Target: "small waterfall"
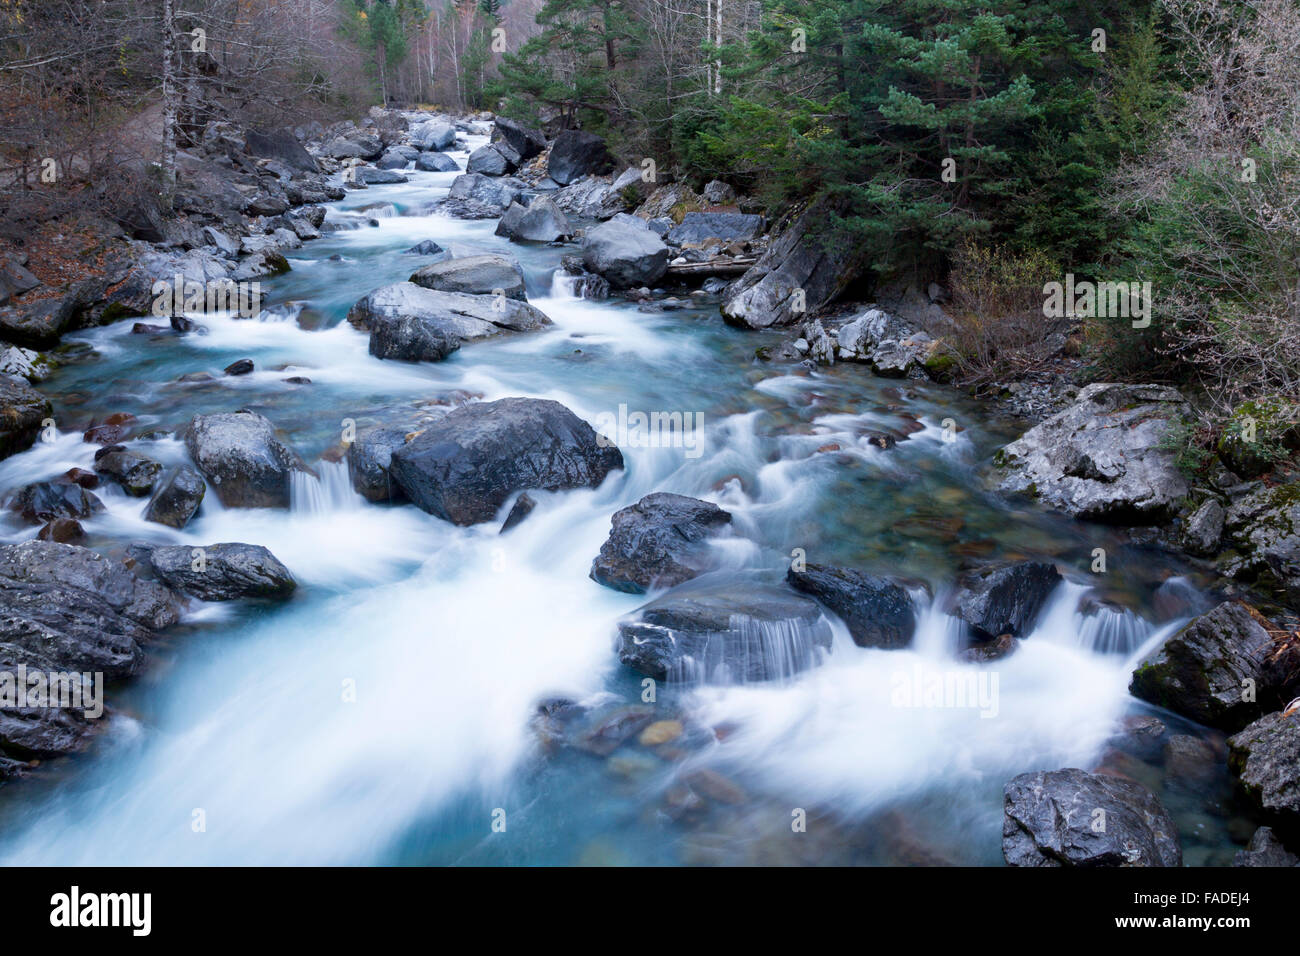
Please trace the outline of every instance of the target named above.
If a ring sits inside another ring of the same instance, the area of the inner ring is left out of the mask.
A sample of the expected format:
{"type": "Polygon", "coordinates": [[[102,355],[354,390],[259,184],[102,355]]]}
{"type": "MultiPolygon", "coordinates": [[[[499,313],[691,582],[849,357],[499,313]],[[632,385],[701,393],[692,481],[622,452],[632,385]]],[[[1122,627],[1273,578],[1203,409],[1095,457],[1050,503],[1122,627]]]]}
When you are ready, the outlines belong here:
{"type": "Polygon", "coordinates": [[[308,472],[299,470],[292,473],[290,490],[292,511],[314,514],[355,510],[365,504],[365,500],[354,490],[346,461],[331,462],[322,460],[317,466],[319,477],[308,472]]]}
{"type": "Polygon", "coordinates": [[[1076,642],[1080,646],[1101,654],[1129,654],[1144,642],[1153,631],[1152,624],[1127,609],[1101,605],[1079,613],[1076,642]]]}
{"type": "MultiPolygon", "coordinates": [[[[703,635],[690,634],[691,653],[682,655],[669,671],[669,682],[689,684],[737,685],[758,682],[786,683],[798,674],[819,665],[828,653],[831,633],[828,622],[821,618],[814,621],[792,620],[760,620],[744,614],[732,614],[726,630],[703,635]]],[[[672,639],[680,641],[687,637],[676,632],[672,639]]]]}

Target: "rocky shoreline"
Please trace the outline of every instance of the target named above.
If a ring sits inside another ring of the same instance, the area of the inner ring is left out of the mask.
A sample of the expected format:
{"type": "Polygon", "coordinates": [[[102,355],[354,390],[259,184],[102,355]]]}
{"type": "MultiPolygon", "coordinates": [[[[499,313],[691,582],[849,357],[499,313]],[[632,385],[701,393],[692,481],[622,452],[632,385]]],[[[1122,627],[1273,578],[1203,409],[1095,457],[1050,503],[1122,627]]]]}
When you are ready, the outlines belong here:
{"type": "MultiPolygon", "coordinates": [[[[436,210],[455,218],[497,219],[499,237],[575,249],[562,263],[583,298],[621,296],[655,312],[718,299],[721,317],[733,327],[780,333],[755,356],[808,374],[838,363],[860,363],[882,378],[944,381],[944,290],[883,290],[874,304],[843,306],[857,263],[817,242],[826,207],[793,210],[776,221],[728,185],[646,181],[643,164],[615,157],[598,137],[572,130],[554,137],[490,114],[456,117],[373,110],[364,123],[263,132],[210,123],[201,151],[183,156],[174,219],[147,209],[103,228],[115,250],[104,273],[59,291],[43,286],[19,256],[0,263],[0,458],[24,452],[55,423],[53,406],[36,387],[59,363],[61,335],[154,312],[156,281],[253,281],[289,270],[284,254],[334,228],[366,228],[366,221],[327,222],[323,205],[367,186],[405,182],[404,170],[451,172],[466,135],[485,138],[436,210]]],[[[990,488],[1081,520],[1132,529],[1133,540],[1178,554],[1221,577],[1217,606],[1189,622],[1135,669],[1130,690],[1140,700],[1231,736],[1219,760],[1233,771],[1242,796],[1264,822],[1237,861],[1242,865],[1297,865],[1300,831],[1296,754],[1300,739],[1300,640],[1289,626],[1300,606],[1300,484],[1258,467],[1240,448],[1224,447],[1209,487],[1192,482],[1177,466],[1175,427],[1189,408],[1183,395],[1162,385],[1012,382],[1011,406],[1035,424],[997,453],[987,473],[990,488]]],[[[38,539],[0,547],[0,671],[101,672],[112,681],[137,674],[157,633],[176,624],[191,601],[284,601],[296,591],[294,573],[263,547],[226,541],[197,548],[128,546],[125,562],[81,546],[83,520],[104,507],[93,491],[105,481],[147,501],[146,520],[182,529],[211,494],[226,508],[288,508],[293,474],[310,468],[265,416],[244,409],[194,416],[180,433],[191,464],[169,469],[126,444],[138,438],[131,413],[107,408],[83,434],[97,449],[93,466],[1,492],[38,539]]],[[[714,586],[715,539],[741,534],[718,504],[655,492],[612,515],[610,536],[593,559],[590,577],[600,585],[651,599],[618,624],[618,657],[631,671],[660,682],[769,681],[816,666],[831,649],[830,615],[843,622],[859,648],[903,649],[915,640],[917,583],[834,565],[793,566],[785,580],[714,586]]],[[[399,411],[340,446],[354,489],[369,501],[404,503],[462,527],[504,519],[502,534],[528,519],[532,492],[593,488],[624,467],[623,456],[573,411],[551,400],[512,398],[399,411]]],[[[1177,829],[1153,793],[1120,769],[1114,753],[1153,748],[1166,767],[1197,747],[1149,723],[1118,740],[1095,769],[1046,767],[1006,782],[1003,853],[1016,866],[1172,866],[1181,862],[1177,829]],[[1102,832],[1091,826],[1099,807],[1110,822],[1102,832]]],[[[506,255],[454,256],[429,240],[414,247],[410,278],[366,292],[346,316],[376,359],[435,363],[484,339],[546,332],[553,321],[527,299],[520,262],[506,255]]],[[[966,625],[960,660],[983,667],[1013,653],[1032,631],[1063,574],[1052,563],[1016,560],[983,564],[950,585],[947,610],[966,625]]],[[[711,729],[646,708],[590,709],[572,701],[547,701],[533,722],[544,747],[607,755],[630,743],[675,757],[711,740],[711,729]]],[[[43,760],[84,750],[94,728],[65,709],[0,707],[0,779],[21,775],[43,760]]],[[[714,771],[696,771],[671,791],[671,814],[737,801],[738,785],[714,771]]],[[[162,334],[197,334],[201,329],[176,308],[162,334]]],[[[910,436],[880,435],[884,451],[910,436]]]]}

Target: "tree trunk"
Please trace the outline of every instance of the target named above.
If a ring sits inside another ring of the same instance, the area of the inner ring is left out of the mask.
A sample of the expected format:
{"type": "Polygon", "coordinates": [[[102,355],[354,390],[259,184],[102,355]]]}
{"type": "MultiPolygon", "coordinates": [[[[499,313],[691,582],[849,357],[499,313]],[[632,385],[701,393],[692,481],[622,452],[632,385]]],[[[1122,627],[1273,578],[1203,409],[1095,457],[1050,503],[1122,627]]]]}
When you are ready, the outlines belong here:
{"type": "Polygon", "coordinates": [[[162,171],[164,186],[164,206],[170,210],[176,179],[177,121],[177,111],[176,65],[177,57],[175,27],[175,0],[162,0],[162,47],[163,61],[162,78],[163,100],[163,146],[162,171]]]}

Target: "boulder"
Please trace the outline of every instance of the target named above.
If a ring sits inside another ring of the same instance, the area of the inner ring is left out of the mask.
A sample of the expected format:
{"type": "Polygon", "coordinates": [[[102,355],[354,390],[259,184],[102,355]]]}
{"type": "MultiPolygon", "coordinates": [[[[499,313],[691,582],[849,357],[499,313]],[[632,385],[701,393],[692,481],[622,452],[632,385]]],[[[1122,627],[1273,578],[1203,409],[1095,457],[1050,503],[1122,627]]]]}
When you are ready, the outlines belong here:
{"type": "Polygon", "coordinates": [[[158,486],[144,513],[144,519],[178,529],[184,527],[197,511],[207,489],[201,475],[193,468],[182,466],[172,471],[158,486]]]}
{"type": "Polygon", "coordinates": [[[615,513],[611,520],[611,532],[592,564],[590,577],[601,584],[619,591],[642,594],[649,589],[674,587],[716,566],[707,540],[723,532],[731,520],[731,514],[711,503],[676,494],[654,493],[615,513]]]}
{"type": "Polygon", "coordinates": [[[1300,711],[1290,713],[1279,711],[1261,717],[1229,739],[1229,769],[1236,774],[1239,790],[1268,820],[1289,838],[1300,835],[1300,711]]]}
{"type": "Polygon", "coordinates": [[[1146,788],[1130,780],[1073,768],[1023,774],[1012,779],[1004,789],[1003,855],[1009,866],[1048,867],[1180,867],[1181,851],[1174,822],[1156,797],[1146,788]]]}
{"type": "Polygon", "coordinates": [[[977,639],[988,640],[1007,634],[1020,638],[1030,633],[1044,604],[1062,579],[1054,565],[1037,562],[1020,562],[979,569],[962,576],[952,600],[951,612],[966,622],[977,639]]]}
{"type": "Polygon", "coordinates": [[[489,520],[514,492],[526,490],[558,490],[598,486],[612,470],[624,467],[619,449],[601,444],[593,428],[558,402],[524,398],[510,398],[458,407],[392,452],[390,470],[392,478],[410,500],[427,512],[462,526],[489,520]]]}
{"type": "Polygon", "coordinates": [[[41,524],[60,518],[87,518],[104,510],[104,506],[97,496],[87,491],[78,484],[62,481],[48,481],[29,484],[18,490],[8,503],[9,508],[30,524],[41,524]]]}
{"type": "Polygon", "coordinates": [[[56,518],[46,523],[38,532],[37,536],[38,540],[75,544],[83,542],[86,536],[83,526],[76,519],[66,518],[56,518]]]}
{"type": "Polygon", "coordinates": [[[1223,541],[1225,548],[1217,562],[1220,570],[1293,608],[1300,608],[1300,482],[1258,489],[1232,503],[1226,511],[1223,541]]]}
{"type": "Polygon", "coordinates": [[[65,297],[44,299],[0,309],[0,339],[18,346],[39,350],[49,348],[58,344],[60,337],[70,326],[75,312],[75,304],[65,297]]]}
{"type": "Polygon", "coordinates": [[[492,142],[506,142],[519,157],[519,161],[525,162],[535,157],[546,149],[546,139],[540,131],[504,117],[497,117],[492,135],[492,142]]]}
{"type": "Polygon", "coordinates": [[[912,598],[905,588],[889,578],[873,575],[851,568],[817,565],[808,565],[802,570],[789,569],[786,580],[797,590],[813,597],[844,621],[855,644],[862,647],[901,648],[911,644],[916,626],[916,619],[912,598]]]}
{"type": "Polygon", "coordinates": [[[385,169],[368,166],[359,166],[354,168],[355,181],[361,182],[367,185],[377,185],[398,184],[407,182],[407,177],[396,170],[389,168],[385,169]]]}
{"type": "Polygon", "coordinates": [[[756,263],[729,288],[720,308],[725,321],[736,326],[759,329],[788,325],[819,309],[839,295],[856,277],[858,264],[854,244],[834,239],[831,233],[830,217],[835,207],[819,203],[807,211],[777,237],[756,263]],[[801,299],[805,311],[797,311],[801,299]]]}
{"type": "Polygon", "coordinates": [[[4,458],[31,447],[41,430],[42,422],[52,418],[52,405],[41,393],[26,385],[9,379],[0,378],[0,458],[4,458]]]}
{"type": "Polygon", "coordinates": [[[1236,601],[1227,601],[1200,616],[1172,635],[1134,670],[1129,691],[1136,696],[1210,726],[1233,732],[1266,712],[1282,707],[1300,688],[1300,652],[1277,643],[1265,628],[1266,621],[1250,608],[1236,601]]]}
{"type": "MultiPolygon", "coordinates": [[[[20,666],[47,674],[101,674],[110,681],[135,674],[143,659],[143,648],[154,636],[155,632],[176,622],[179,613],[174,597],[161,585],[140,580],[121,563],[109,560],[93,551],[68,544],[40,540],[0,546],[0,671],[15,673],[20,666]]],[[[0,707],[0,760],[54,757],[79,750],[92,730],[94,713],[86,714],[90,701],[83,708],[29,706],[24,708],[0,707]]]]}
{"type": "Polygon", "coordinates": [[[492,145],[484,145],[470,153],[467,161],[466,170],[468,174],[480,173],[487,176],[503,176],[514,171],[515,166],[507,158],[500,149],[492,145]]]}
{"type": "Polygon", "coordinates": [[[321,148],[321,154],[336,159],[344,159],[357,158],[368,161],[379,157],[384,151],[383,143],[376,137],[358,133],[346,137],[337,137],[324,144],[321,148]]]}
{"type": "Polygon", "coordinates": [[[547,170],[549,177],[562,186],[568,185],[585,176],[608,174],[615,166],[615,159],[609,152],[603,139],[596,135],[580,131],[570,130],[559,134],[552,146],[548,161],[547,170]]]}
{"type": "Polygon", "coordinates": [[[1165,443],[1171,420],[1186,414],[1189,408],[1178,391],[1164,386],[1096,383],[1085,387],[1072,405],[1026,432],[1021,438],[999,450],[994,462],[1002,473],[1000,486],[1003,491],[1030,494],[1053,508],[1079,518],[1122,524],[1160,524],[1176,514],[1188,492],[1188,484],[1176,465],[1174,451],[1165,443]]]}
{"type": "Polygon", "coordinates": [[[445,258],[450,257],[450,253],[446,252],[439,244],[431,240],[422,240],[422,241],[405,250],[402,254],[423,256],[432,255],[439,255],[445,258]]]}
{"type": "Polygon", "coordinates": [[[1215,498],[1207,498],[1185,520],[1180,537],[1181,544],[1188,553],[1203,557],[1211,557],[1217,555],[1222,537],[1226,518],[1226,511],[1221,503],[1215,498]]]}
{"type": "Polygon", "coordinates": [[[317,164],[290,129],[278,129],[264,132],[253,129],[245,130],[244,142],[246,151],[256,157],[273,160],[295,170],[312,173],[320,172],[317,164]]]}
{"type": "Polygon", "coordinates": [[[556,191],[551,197],[559,209],[570,216],[586,219],[607,220],[624,211],[626,206],[622,196],[614,191],[610,184],[597,177],[587,177],[556,191]]]}
{"type": "Polygon", "coordinates": [[[148,550],[149,565],[158,578],[174,590],[207,601],[220,601],[250,598],[286,598],[296,589],[296,582],[291,573],[264,547],[239,543],[221,543],[197,547],[187,545],[159,547],[148,550]]]}
{"type": "Polygon", "coordinates": [[[409,132],[412,144],[420,150],[429,151],[443,151],[454,145],[456,138],[456,130],[446,122],[436,121],[428,121],[412,128],[409,132]]]}
{"type": "Polygon", "coordinates": [[[39,279],[26,268],[23,263],[10,259],[2,259],[0,263],[0,305],[7,304],[12,298],[38,287],[41,283],[39,279]]]}
{"type": "Polygon", "coordinates": [[[504,255],[484,254],[447,259],[423,267],[410,276],[409,281],[425,289],[473,295],[497,295],[499,289],[507,298],[522,301],[527,300],[522,269],[517,261],[504,255]]]}
{"type": "Polygon", "coordinates": [[[436,152],[426,152],[419,155],[415,161],[415,168],[420,171],[433,172],[460,172],[460,168],[453,158],[444,153],[436,152]]]}
{"type": "Polygon", "coordinates": [[[522,181],[509,177],[495,178],[476,173],[469,173],[458,176],[452,183],[447,198],[437,207],[456,214],[457,202],[472,202],[486,210],[493,216],[499,216],[519,197],[526,185],[522,181]]]}
{"type": "Polygon", "coordinates": [[[432,290],[408,282],[382,288],[361,299],[347,315],[350,323],[371,331],[370,352],[377,357],[413,361],[437,361],[459,348],[461,342],[487,338],[509,331],[537,331],[552,325],[544,313],[529,304],[512,299],[432,290]]]}
{"type": "Polygon", "coordinates": [[[670,231],[667,237],[669,242],[678,245],[689,243],[704,243],[714,239],[729,242],[755,239],[762,234],[764,227],[764,217],[760,215],[750,215],[738,213],[686,212],[679,224],[670,231]]]}
{"type": "Polygon", "coordinates": [[[816,603],[782,585],[753,581],[711,580],[712,576],[683,584],[637,610],[620,624],[620,660],[631,668],[654,679],[681,682],[743,683],[783,679],[817,664],[831,647],[832,631],[816,603]]]}
{"type": "Polygon", "coordinates": [[[150,494],[162,473],[164,467],[156,461],[120,446],[108,446],[96,454],[94,466],[97,473],[115,482],[131,497],[143,497],[150,494]]]}
{"type": "Polygon", "coordinates": [[[290,503],[290,475],[299,465],[299,457],[276,437],[274,427],[265,417],[250,411],[199,415],[193,418],[184,434],[184,441],[197,469],[214,488],[218,497],[226,507],[288,507],[290,503]]]}
{"type": "Polygon", "coordinates": [[[665,273],[671,252],[660,238],[652,232],[616,222],[607,222],[588,231],[583,239],[583,261],[588,270],[604,277],[614,288],[629,288],[655,284],[665,273]]]}
{"type": "Polygon", "coordinates": [[[512,203],[498,224],[495,234],[519,242],[553,242],[570,237],[574,231],[567,218],[554,201],[546,197],[537,197],[526,208],[518,203],[512,203]]]}

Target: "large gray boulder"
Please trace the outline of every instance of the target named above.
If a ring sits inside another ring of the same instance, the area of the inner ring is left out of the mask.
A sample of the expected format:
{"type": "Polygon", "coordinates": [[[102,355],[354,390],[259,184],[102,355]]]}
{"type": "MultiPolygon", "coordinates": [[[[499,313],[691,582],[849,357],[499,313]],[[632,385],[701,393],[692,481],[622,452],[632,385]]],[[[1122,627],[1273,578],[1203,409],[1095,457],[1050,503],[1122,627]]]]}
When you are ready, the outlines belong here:
{"type": "Polygon", "coordinates": [[[690,243],[703,243],[712,240],[720,240],[725,242],[751,240],[762,234],[764,226],[764,217],[756,214],[688,212],[683,215],[681,223],[669,231],[667,238],[669,242],[679,245],[690,243]]]}
{"type": "Polygon", "coordinates": [[[524,398],[508,398],[488,403],[476,403],[458,407],[392,452],[389,470],[392,479],[410,500],[427,512],[462,526],[490,520],[514,492],[534,489],[550,491],[599,486],[609,472],[624,467],[620,450],[602,443],[591,426],[558,402],[524,398]]]}
{"type": "Polygon", "coordinates": [[[415,168],[420,171],[433,172],[459,172],[460,168],[454,159],[444,153],[436,152],[426,152],[420,154],[415,160],[415,168]]]}
{"type": "Polygon", "coordinates": [[[462,342],[479,340],[510,332],[538,331],[553,324],[545,314],[525,302],[492,295],[475,295],[426,289],[411,281],[384,287],[369,294],[355,304],[348,314],[349,323],[371,332],[370,352],[377,357],[413,361],[438,361],[457,349],[462,342]]]}
{"type": "Polygon", "coordinates": [[[52,404],[41,393],[26,385],[0,376],[0,459],[31,447],[42,428],[42,422],[52,417],[52,404]]]}
{"type": "Polygon", "coordinates": [[[456,130],[449,124],[442,121],[431,120],[411,128],[409,135],[412,145],[423,151],[443,151],[454,145],[456,138],[456,130]]]}
{"type": "Polygon", "coordinates": [[[717,562],[707,541],[725,530],[731,519],[731,514],[711,503],[676,494],[654,493],[612,515],[610,534],[592,565],[590,577],[599,583],[616,590],[633,593],[643,593],[650,589],[674,587],[715,566],[717,562]]]}
{"type": "Polygon", "coordinates": [[[573,229],[564,213],[553,200],[547,197],[537,197],[526,207],[519,203],[512,203],[498,224],[495,234],[517,242],[553,242],[567,238],[573,234],[573,229]]]}
{"type": "Polygon", "coordinates": [[[177,546],[155,547],[148,551],[148,561],[156,576],[174,590],[207,601],[222,601],[249,598],[286,598],[296,589],[296,581],[285,566],[265,547],[240,543],[220,543],[206,546],[177,546]]]}
{"type": "Polygon", "coordinates": [[[217,496],[226,507],[288,507],[290,502],[290,476],[299,465],[298,456],[279,440],[270,421],[253,411],[197,415],[190,423],[184,435],[185,444],[196,467],[216,491],[217,496]]]}
{"type": "Polygon", "coordinates": [[[1021,438],[999,450],[994,462],[1002,473],[1001,490],[1032,495],[1050,507],[1079,518],[1130,525],[1161,523],[1175,516],[1188,492],[1188,484],[1176,465],[1174,451],[1165,444],[1171,421],[1187,413],[1188,406],[1178,391],[1164,386],[1096,383],[1083,389],[1072,405],[1026,432],[1021,438]]]}
{"type": "Polygon", "coordinates": [[[562,186],[568,185],[585,176],[607,174],[615,167],[615,160],[608,150],[603,139],[596,135],[580,131],[571,130],[560,133],[553,143],[548,160],[547,172],[551,179],[562,186]]]}
{"type": "Polygon", "coordinates": [[[561,211],[572,217],[583,219],[607,220],[626,210],[626,203],[620,194],[614,190],[611,184],[598,177],[586,177],[554,192],[550,197],[561,211]]]}
{"type": "Polygon", "coordinates": [[[499,177],[514,171],[515,166],[500,148],[490,144],[479,147],[469,154],[465,171],[469,174],[480,173],[487,176],[499,177]]]}
{"type": "Polygon", "coordinates": [[[1173,635],[1134,670],[1129,691],[1136,696],[1205,724],[1233,732],[1262,714],[1284,706],[1300,689],[1300,654],[1274,642],[1263,618],[1238,601],[1228,601],[1195,619],[1173,635]]]}
{"type": "Polygon", "coordinates": [[[873,575],[851,568],[817,565],[808,565],[802,570],[789,569],[786,579],[793,588],[813,597],[844,621],[855,644],[862,647],[899,648],[908,646],[913,639],[916,623],[913,601],[906,588],[889,578],[873,575]]]}
{"type": "MultiPolygon", "coordinates": [[[[174,596],[162,585],[140,579],[124,565],[85,548],[45,541],[30,541],[15,545],[0,545],[0,671],[15,672],[19,665],[49,674],[100,673],[109,681],[135,675],[144,659],[144,648],[160,630],[176,622],[180,611],[174,596]]],[[[0,755],[25,760],[59,755],[80,749],[93,727],[81,711],[46,707],[0,708],[0,755]]]]}
{"type": "Polygon", "coordinates": [[[409,281],[426,289],[475,295],[496,295],[498,289],[508,298],[526,302],[526,294],[522,269],[517,261],[507,256],[495,254],[484,254],[448,259],[422,267],[409,277],[409,281]]]}
{"type": "Polygon", "coordinates": [[[647,229],[638,229],[624,223],[610,221],[589,230],[583,239],[583,261],[588,270],[604,277],[614,288],[628,288],[654,284],[665,274],[671,251],[657,235],[647,229]]]}
{"type": "Polygon", "coordinates": [[[410,428],[382,425],[359,431],[356,438],[347,448],[347,460],[354,489],[369,501],[378,502],[403,499],[404,495],[392,480],[389,471],[392,453],[405,444],[410,428]]]}
{"type": "Polygon", "coordinates": [[[116,483],[131,497],[143,497],[151,494],[163,471],[163,466],[158,462],[122,446],[109,446],[96,453],[94,467],[96,473],[116,483]]]}
{"type": "Polygon", "coordinates": [[[1011,780],[1004,789],[1003,855],[1008,865],[1021,867],[1180,867],[1181,851],[1175,824],[1157,798],[1146,788],[1130,780],[1073,768],[1023,774],[1011,780]]]}
{"type": "Polygon", "coordinates": [[[546,147],[546,139],[540,131],[504,117],[496,117],[492,137],[493,142],[505,142],[518,155],[520,161],[525,162],[540,154],[546,147]]]}
{"type": "Polygon", "coordinates": [[[86,518],[104,510],[103,504],[96,496],[75,483],[63,480],[32,483],[22,487],[8,500],[7,507],[21,516],[27,523],[38,524],[61,518],[86,518]]]}
{"type": "Polygon", "coordinates": [[[344,137],[336,137],[323,145],[320,150],[323,155],[336,159],[344,159],[357,158],[368,161],[378,158],[384,151],[383,142],[377,137],[357,132],[344,137]]]}
{"type": "Polygon", "coordinates": [[[857,256],[852,243],[836,240],[831,234],[830,217],[833,207],[819,203],[807,211],[779,235],[755,264],[730,287],[720,307],[724,320],[733,325],[757,329],[783,326],[800,321],[837,297],[857,277],[857,256]]]}
{"type": "Polygon", "coordinates": [[[483,218],[500,216],[521,194],[526,187],[525,183],[511,177],[489,177],[479,173],[465,173],[453,180],[446,199],[438,204],[438,209],[463,218],[483,218]]]}
{"type": "Polygon", "coordinates": [[[952,612],[968,624],[977,640],[989,640],[1007,633],[1019,638],[1030,633],[1047,599],[1062,579],[1054,565],[1038,562],[1019,562],[977,569],[962,576],[952,600],[952,612]]]}
{"type": "Polygon", "coordinates": [[[1258,810],[1288,835],[1300,835],[1300,710],[1293,712],[1278,711],[1259,718],[1229,739],[1229,767],[1236,775],[1239,789],[1258,810]]]}
{"type": "Polygon", "coordinates": [[[249,128],[245,133],[244,141],[246,151],[255,157],[272,160],[294,170],[312,173],[320,172],[315,160],[307,151],[290,129],[275,129],[265,132],[249,128]]]}
{"type": "Polygon", "coordinates": [[[782,585],[754,581],[718,580],[711,576],[684,583],[645,605],[620,624],[620,660],[632,669],[658,680],[685,682],[747,683],[788,678],[819,663],[832,644],[832,631],[817,603],[782,585]]]}

